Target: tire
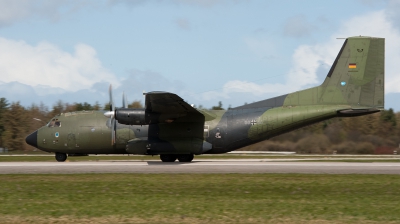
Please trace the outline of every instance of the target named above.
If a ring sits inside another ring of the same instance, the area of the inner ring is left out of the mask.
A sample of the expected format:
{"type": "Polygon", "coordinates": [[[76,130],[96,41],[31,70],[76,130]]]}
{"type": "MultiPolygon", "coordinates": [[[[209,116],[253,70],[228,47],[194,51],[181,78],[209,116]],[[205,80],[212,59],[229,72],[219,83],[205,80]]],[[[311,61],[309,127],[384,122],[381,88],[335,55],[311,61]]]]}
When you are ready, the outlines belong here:
{"type": "Polygon", "coordinates": [[[178,158],[177,157],[176,155],[168,154],[161,154],[160,157],[161,161],[164,162],[176,162],[174,161],[178,158]]]}
{"type": "Polygon", "coordinates": [[[179,162],[192,162],[192,161],[194,157],[194,155],[192,154],[184,154],[182,155],[178,155],[178,158],[179,162]]]}
{"type": "Polygon", "coordinates": [[[67,154],[66,153],[62,153],[56,152],[55,154],[55,158],[58,162],[62,162],[66,161],[67,157],[67,154]]]}

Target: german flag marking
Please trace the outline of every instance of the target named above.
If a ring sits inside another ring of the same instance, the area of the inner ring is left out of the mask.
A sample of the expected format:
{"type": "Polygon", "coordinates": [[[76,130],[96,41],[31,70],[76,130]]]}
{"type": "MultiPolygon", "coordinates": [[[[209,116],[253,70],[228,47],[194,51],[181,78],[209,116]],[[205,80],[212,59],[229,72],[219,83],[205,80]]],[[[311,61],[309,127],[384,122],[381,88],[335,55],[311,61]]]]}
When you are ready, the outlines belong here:
{"type": "Polygon", "coordinates": [[[357,68],[356,63],[349,63],[349,67],[348,65],[349,69],[353,69],[357,68]]]}

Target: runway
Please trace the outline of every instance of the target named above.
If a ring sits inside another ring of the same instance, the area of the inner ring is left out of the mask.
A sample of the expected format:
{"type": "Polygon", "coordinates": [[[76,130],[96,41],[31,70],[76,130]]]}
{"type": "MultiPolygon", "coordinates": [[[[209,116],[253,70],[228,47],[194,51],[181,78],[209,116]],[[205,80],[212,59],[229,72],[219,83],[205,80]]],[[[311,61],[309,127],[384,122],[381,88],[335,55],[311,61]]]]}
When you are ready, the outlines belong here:
{"type": "Polygon", "coordinates": [[[160,161],[118,161],[62,162],[0,162],[0,174],[65,174],[88,173],[281,173],[336,174],[400,174],[400,162],[372,162],[374,163],[363,162],[275,162],[252,159],[243,160],[239,159],[237,160],[196,160],[191,163],[164,163],[160,161]]]}

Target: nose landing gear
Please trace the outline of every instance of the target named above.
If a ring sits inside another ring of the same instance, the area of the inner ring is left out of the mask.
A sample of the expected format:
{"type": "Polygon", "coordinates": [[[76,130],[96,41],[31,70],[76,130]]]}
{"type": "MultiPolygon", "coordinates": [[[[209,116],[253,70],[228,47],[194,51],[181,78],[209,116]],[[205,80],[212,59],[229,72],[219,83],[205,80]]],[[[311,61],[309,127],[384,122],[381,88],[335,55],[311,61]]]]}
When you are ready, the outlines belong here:
{"type": "Polygon", "coordinates": [[[58,162],[62,162],[66,161],[67,157],[67,154],[66,153],[62,153],[56,152],[55,155],[55,157],[58,162]]]}

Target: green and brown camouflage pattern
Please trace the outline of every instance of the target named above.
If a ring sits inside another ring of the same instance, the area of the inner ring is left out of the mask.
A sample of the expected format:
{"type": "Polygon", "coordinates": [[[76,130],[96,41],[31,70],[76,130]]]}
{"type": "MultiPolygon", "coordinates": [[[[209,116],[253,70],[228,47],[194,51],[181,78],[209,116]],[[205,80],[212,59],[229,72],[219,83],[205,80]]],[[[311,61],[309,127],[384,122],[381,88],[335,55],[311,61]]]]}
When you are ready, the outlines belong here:
{"type": "MultiPolygon", "coordinates": [[[[358,116],[378,112],[384,108],[384,65],[385,39],[381,38],[359,36],[346,39],[324,82],[319,86],[226,110],[202,110],[193,108],[175,94],[163,92],[151,92],[146,95],[146,108],[138,114],[143,114],[141,124],[135,124],[119,120],[116,126],[116,141],[113,145],[110,137],[113,130],[111,119],[104,116],[104,112],[86,111],[60,114],[54,118],[61,122],[60,127],[43,127],[27,137],[27,142],[44,151],[72,154],[188,154],[201,154],[224,153],[243,147],[304,126],[335,117],[343,116],[345,117],[358,116]]],[[[121,114],[126,113],[124,119],[129,119],[129,109],[120,109],[121,114]]]]}

